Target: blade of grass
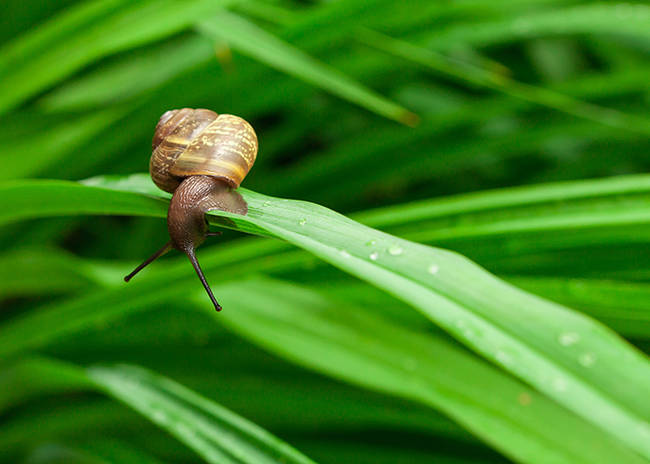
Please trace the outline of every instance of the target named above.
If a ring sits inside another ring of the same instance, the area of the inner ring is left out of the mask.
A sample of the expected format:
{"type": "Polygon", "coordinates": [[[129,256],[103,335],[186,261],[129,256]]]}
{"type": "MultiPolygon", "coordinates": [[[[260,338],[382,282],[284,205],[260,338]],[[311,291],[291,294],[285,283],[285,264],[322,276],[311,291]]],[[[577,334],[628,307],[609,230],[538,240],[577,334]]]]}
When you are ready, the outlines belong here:
{"type": "MultiPolygon", "coordinates": [[[[640,175],[579,182],[568,182],[475,193],[440,199],[423,201],[354,215],[359,221],[414,240],[443,245],[464,252],[502,273],[564,273],[568,275],[584,275],[598,273],[602,276],[631,271],[629,256],[637,255],[643,250],[638,248],[650,235],[648,208],[649,176],[640,175]],[[558,252],[566,255],[565,264],[561,269],[552,270],[559,257],[558,252]],[[613,254],[611,247],[619,251],[613,254]]],[[[104,192],[87,191],[81,196],[78,184],[65,183],[52,185],[43,190],[49,181],[8,183],[1,191],[0,201],[5,200],[4,220],[0,214],[0,222],[51,214],[119,214],[123,211],[116,205],[110,206],[110,197],[104,192]],[[68,186],[72,189],[62,202],[47,202],[48,198],[56,198],[68,191],[68,186]]],[[[97,178],[86,181],[87,185],[105,186],[119,190],[136,191],[154,196],[160,194],[147,176],[132,176],[125,178],[97,178]]],[[[130,214],[152,214],[146,207],[131,210],[130,214]]],[[[165,215],[162,204],[157,216],[165,215]]]]}
{"type": "Polygon", "coordinates": [[[55,444],[48,444],[38,447],[29,453],[23,462],[26,464],[108,464],[111,462],[83,451],[66,446],[55,444]]]}
{"type": "Polygon", "coordinates": [[[650,338],[650,287],[647,283],[599,280],[595,279],[563,279],[551,277],[523,277],[513,276],[506,279],[519,287],[550,299],[585,311],[591,316],[599,319],[617,331],[629,337],[640,338],[650,338]]]}
{"type": "Polygon", "coordinates": [[[35,397],[51,393],[67,393],[87,390],[93,385],[82,371],[70,364],[46,358],[33,357],[9,363],[2,363],[0,370],[0,412],[35,397]]]}
{"type": "Polygon", "coordinates": [[[0,225],[18,220],[48,215],[95,214],[141,215],[159,217],[166,217],[166,202],[160,199],[142,196],[136,196],[126,193],[116,196],[114,192],[107,192],[100,189],[94,190],[92,195],[84,196],[89,192],[87,186],[65,181],[37,181],[22,180],[3,183],[2,192],[0,202],[6,209],[0,213],[0,225]],[[85,197],[87,201],[85,206],[77,202],[85,197]],[[22,199],[14,193],[22,193],[22,199]]]}
{"type": "Polygon", "coordinates": [[[339,72],[323,64],[301,51],[260,28],[242,17],[232,13],[222,12],[210,19],[200,23],[197,27],[200,32],[211,38],[225,41],[239,51],[274,68],[322,88],[338,96],[368,109],[380,115],[408,125],[415,125],[418,119],[416,115],[370,90],[339,72]]]}
{"type": "Polygon", "coordinates": [[[174,0],[148,1],[129,3],[119,9],[113,1],[107,7],[96,10],[87,4],[63,13],[53,19],[42,29],[46,32],[35,32],[31,35],[16,39],[16,43],[10,46],[12,63],[0,63],[3,84],[0,88],[0,115],[5,113],[25,100],[65,78],[93,61],[108,55],[164,38],[186,28],[197,20],[217,11],[228,4],[228,0],[192,0],[180,3],[174,0]],[[53,39],[46,48],[36,47],[45,35],[53,39]],[[63,32],[58,31],[62,26],[63,32]]]}
{"type": "Polygon", "coordinates": [[[83,267],[85,261],[55,249],[30,248],[13,250],[0,255],[0,300],[12,297],[38,294],[47,295],[62,294],[90,287],[92,282],[87,279],[83,267]]]}
{"type": "Polygon", "coordinates": [[[11,65],[44,51],[49,44],[64,40],[79,29],[86,27],[104,17],[113,14],[127,2],[123,0],[98,0],[94,1],[86,1],[64,10],[51,20],[41,24],[9,42],[2,47],[0,55],[0,75],[7,72],[11,65]]]}
{"type": "Polygon", "coordinates": [[[4,168],[0,174],[0,179],[5,179],[35,176],[44,172],[50,172],[57,163],[61,163],[66,157],[73,157],[78,154],[80,147],[94,139],[101,132],[125,115],[127,109],[118,107],[105,110],[97,110],[84,116],[67,121],[54,127],[48,126],[35,130],[33,135],[29,137],[11,135],[6,138],[8,146],[5,153],[4,168]]]}
{"type": "Polygon", "coordinates": [[[47,95],[39,102],[46,111],[78,111],[123,101],[159,87],[182,73],[214,58],[215,51],[210,42],[205,38],[197,36],[191,36],[161,46],[151,47],[138,53],[132,53],[68,83],[47,95]]]}
{"type": "MultiPolygon", "coordinates": [[[[262,351],[213,323],[210,315],[199,311],[184,311],[188,305],[186,298],[161,309],[116,322],[106,331],[96,329],[59,342],[53,350],[57,357],[74,358],[76,364],[114,362],[118,358],[130,364],[147,365],[154,371],[164,370],[168,376],[200,392],[217,392],[221,403],[245,416],[252,417],[270,429],[285,430],[289,433],[328,429],[346,433],[365,428],[387,430],[398,429],[406,433],[421,434],[476,445],[476,439],[454,422],[430,408],[416,403],[353,387],[295,367],[262,351]],[[167,333],[159,329],[168,321],[178,323],[178,330],[202,331],[210,335],[197,334],[204,339],[199,343],[189,337],[183,342],[165,340],[147,344],[154,338],[164,338],[167,333]],[[109,335],[119,332],[120,339],[128,329],[147,331],[147,341],[121,340],[115,344],[109,335]],[[99,346],[85,349],[83,355],[79,356],[80,347],[93,337],[102,339],[99,346]],[[184,323],[186,317],[200,320],[200,325],[184,323]],[[163,321],[154,331],[150,326],[159,322],[160,317],[163,321]],[[268,397],[275,398],[272,403],[267,402],[268,397]],[[258,382],[259,377],[266,379],[263,383],[258,382]]],[[[49,358],[22,357],[14,363],[4,363],[0,377],[0,412],[10,408],[16,411],[31,399],[38,404],[42,397],[72,398],[69,394],[90,391],[88,384],[69,382],[56,370],[60,367],[69,368],[68,364],[49,358]],[[26,394],[15,390],[26,389],[26,394]]]]}
{"type": "Polygon", "coordinates": [[[581,315],[521,291],[499,280],[459,255],[409,242],[368,228],[317,205],[297,201],[281,200],[240,189],[249,206],[247,217],[217,211],[212,214],[226,217],[240,230],[253,232],[262,229],[303,248],[330,263],[379,287],[410,304],[463,343],[527,382],[573,411],[617,437],[642,454],[650,456],[647,419],[650,413],[641,400],[650,389],[647,360],[608,329],[581,315]]]}
{"type": "Polygon", "coordinates": [[[639,409],[641,399],[650,388],[650,366],[644,357],[606,328],[583,316],[507,285],[458,255],[404,241],[359,225],[348,219],[313,204],[280,200],[248,192],[245,197],[249,205],[249,214],[244,217],[218,212],[247,229],[251,223],[308,250],[330,263],[379,287],[414,306],[460,341],[534,386],[571,410],[608,431],[641,453],[650,456],[647,435],[650,430],[647,420],[650,410],[639,409]],[[598,361],[585,363],[587,356],[598,361]]]}
{"type": "MultiPolygon", "coordinates": [[[[519,462],[541,463],[546,462],[609,462],[620,458],[644,461],[632,454],[607,457],[601,454],[604,450],[629,453],[599,429],[578,418],[548,399],[442,338],[406,329],[382,317],[376,306],[368,310],[325,297],[301,287],[267,279],[251,280],[218,285],[219,296],[233,309],[216,318],[261,346],[299,364],[358,385],[412,399],[434,407],[444,412],[503,453],[519,462]],[[582,435],[578,440],[569,442],[564,439],[568,433],[582,435]],[[603,439],[610,443],[597,450],[592,445],[603,439]]],[[[204,304],[204,297],[196,292],[196,302],[204,304]]]]}
{"type": "MultiPolygon", "coordinates": [[[[44,385],[48,388],[60,388],[62,381],[70,388],[83,389],[96,388],[123,402],[153,422],[166,430],[199,454],[208,462],[221,464],[226,463],[240,464],[279,463],[287,464],[296,463],[308,464],[313,462],[293,448],[247,420],[171,380],[134,366],[96,367],[85,369],[47,359],[38,360],[27,363],[18,363],[19,373],[13,373],[23,382],[26,376],[39,377],[43,375],[52,376],[51,381],[44,385]]],[[[20,430],[12,434],[18,438],[20,430]]],[[[4,375],[13,375],[10,371],[4,375]]]]}
{"type": "Polygon", "coordinates": [[[112,442],[85,444],[74,448],[73,447],[50,443],[39,446],[28,454],[25,460],[25,464],[107,464],[113,463],[128,464],[162,464],[160,461],[138,450],[132,448],[124,443],[113,440],[112,442]]]}
{"type": "Polygon", "coordinates": [[[508,95],[541,105],[604,125],[646,134],[650,133],[650,121],[640,117],[627,114],[620,111],[585,102],[549,89],[516,81],[501,73],[487,71],[472,64],[457,62],[431,50],[366,29],[362,29],[357,37],[367,44],[394,55],[423,65],[434,70],[476,85],[500,91],[508,95]]]}
{"type": "Polygon", "coordinates": [[[117,366],[115,367],[92,367],[88,369],[88,376],[110,394],[142,414],[191,447],[208,462],[217,464],[228,463],[249,463],[253,464],[274,463],[290,464],[295,463],[309,464],[313,461],[259,427],[243,418],[171,380],[132,366],[117,366]]]}
{"type": "Polygon", "coordinates": [[[505,42],[549,35],[584,34],[606,34],[637,37],[642,39],[650,37],[650,8],[647,4],[614,2],[610,4],[606,3],[599,3],[570,6],[563,9],[540,10],[516,15],[509,15],[480,23],[454,25],[449,28],[428,33],[428,41],[431,46],[441,49],[456,47],[460,44],[484,47],[505,42]]]}

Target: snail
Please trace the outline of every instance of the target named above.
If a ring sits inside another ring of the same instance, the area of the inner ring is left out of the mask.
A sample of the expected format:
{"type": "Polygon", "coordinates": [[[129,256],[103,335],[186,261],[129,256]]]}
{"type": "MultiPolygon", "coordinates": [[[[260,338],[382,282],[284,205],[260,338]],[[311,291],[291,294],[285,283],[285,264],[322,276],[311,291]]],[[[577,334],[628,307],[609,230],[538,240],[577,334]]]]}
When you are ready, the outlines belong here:
{"type": "Polygon", "coordinates": [[[184,108],[165,112],[161,117],[156,127],[152,143],[152,154],[150,162],[150,172],[153,182],[161,189],[173,194],[168,210],[167,221],[170,241],[143,262],[123,279],[127,282],[147,265],[173,248],[180,250],[187,255],[217,311],[221,309],[197,261],[195,250],[209,236],[220,235],[209,231],[205,213],[217,209],[245,215],[247,211],[247,204],[239,194],[235,191],[251,168],[256,158],[258,146],[257,136],[249,123],[237,116],[225,114],[219,115],[211,110],[184,108]]]}

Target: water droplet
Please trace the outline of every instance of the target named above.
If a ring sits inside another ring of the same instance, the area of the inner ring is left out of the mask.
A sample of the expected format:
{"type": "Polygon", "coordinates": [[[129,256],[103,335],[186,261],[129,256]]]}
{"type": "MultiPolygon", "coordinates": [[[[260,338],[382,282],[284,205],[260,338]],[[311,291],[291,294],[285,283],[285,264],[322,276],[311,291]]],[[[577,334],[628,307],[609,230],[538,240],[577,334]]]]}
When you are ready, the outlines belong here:
{"type": "Polygon", "coordinates": [[[388,250],[389,254],[395,256],[400,255],[403,253],[403,249],[399,246],[397,245],[393,245],[395,246],[391,246],[388,250]]]}
{"type": "Polygon", "coordinates": [[[594,363],[595,365],[596,359],[597,359],[595,354],[588,352],[587,352],[580,355],[578,360],[581,365],[585,367],[591,367],[594,363]]]}
{"type": "Polygon", "coordinates": [[[503,365],[507,365],[511,363],[512,361],[512,357],[507,353],[503,351],[500,350],[496,352],[495,356],[497,361],[503,365]]]}
{"type": "Polygon", "coordinates": [[[522,406],[526,406],[530,404],[532,400],[530,394],[526,392],[523,392],[518,395],[517,399],[518,403],[522,405],[522,406]]]}
{"type": "Polygon", "coordinates": [[[367,246],[373,246],[378,242],[375,240],[371,240],[367,242],[364,244],[367,246]]]}
{"type": "Polygon", "coordinates": [[[302,226],[304,226],[306,224],[307,220],[305,218],[301,218],[299,221],[299,225],[302,226]]]}
{"type": "Polygon", "coordinates": [[[378,259],[379,255],[379,253],[375,251],[370,254],[369,257],[371,260],[376,261],[378,259]]]}
{"type": "Polygon", "coordinates": [[[580,336],[578,333],[574,332],[566,332],[561,334],[560,334],[558,338],[558,342],[563,346],[570,346],[575,344],[580,340],[580,336]]]}
{"type": "Polygon", "coordinates": [[[266,207],[270,206],[271,204],[271,202],[269,201],[264,201],[263,206],[266,207]]]}
{"type": "Polygon", "coordinates": [[[349,258],[351,257],[350,253],[345,250],[340,250],[340,255],[344,258],[349,258]]]}
{"type": "Polygon", "coordinates": [[[554,389],[559,392],[564,391],[566,390],[567,386],[566,380],[560,377],[556,377],[558,378],[553,379],[552,384],[553,389],[554,389]]]}
{"type": "Polygon", "coordinates": [[[437,274],[439,270],[439,266],[436,264],[431,264],[428,268],[428,272],[433,275],[437,274]]]}

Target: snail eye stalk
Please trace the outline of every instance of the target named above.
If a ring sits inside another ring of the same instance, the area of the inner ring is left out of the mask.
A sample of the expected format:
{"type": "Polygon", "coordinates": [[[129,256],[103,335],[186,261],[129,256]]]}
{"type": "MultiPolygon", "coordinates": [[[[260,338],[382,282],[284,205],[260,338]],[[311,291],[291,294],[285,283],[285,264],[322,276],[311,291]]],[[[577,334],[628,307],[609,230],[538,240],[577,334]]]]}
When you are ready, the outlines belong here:
{"type": "Polygon", "coordinates": [[[131,273],[124,277],[124,282],[129,282],[135,275],[149,264],[161,256],[167,253],[172,247],[172,241],[168,242],[161,248],[134,269],[131,273]]]}
{"type": "Polygon", "coordinates": [[[204,287],[214,306],[217,312],[222,310],[221,305],[217,301],[213,294],[212,290],[207,282],[196,257],[194,249],[186,250],[186,253],[196,272],[204,287]]]}

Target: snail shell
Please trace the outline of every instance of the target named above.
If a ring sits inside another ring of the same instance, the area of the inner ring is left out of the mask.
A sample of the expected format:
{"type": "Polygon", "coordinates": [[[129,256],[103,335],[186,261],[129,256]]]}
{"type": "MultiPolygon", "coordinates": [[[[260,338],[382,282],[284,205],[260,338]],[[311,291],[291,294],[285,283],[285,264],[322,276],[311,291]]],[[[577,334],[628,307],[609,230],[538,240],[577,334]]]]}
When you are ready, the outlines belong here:
{"type": "Polygon", "coordinates": [[[206,175],[221,179],[233,188],[237,188],[249,171],[255,160],[258,148],[258,141],[255,132],[248,122],[237,116],[226,114],[219,115],[211,110],[183,108],[184,109],[168,111],[162,115],[157,125],[152,143],[153,150],[150,162],[150,173],[155,184],[163,190],[173,193],[184,178],[195,175],[206,175]]]}

